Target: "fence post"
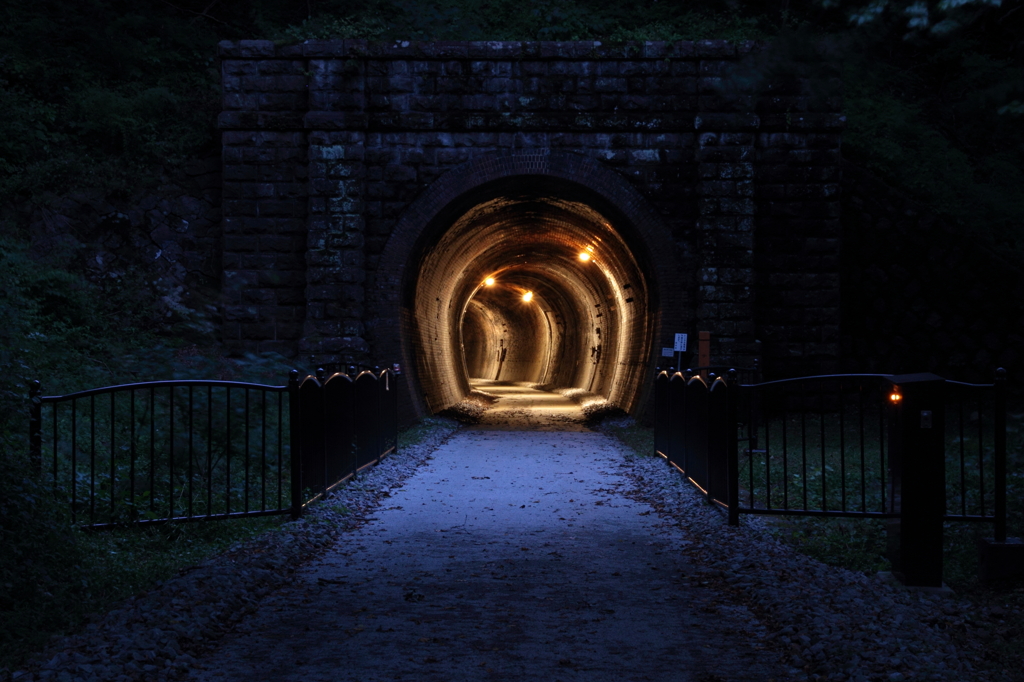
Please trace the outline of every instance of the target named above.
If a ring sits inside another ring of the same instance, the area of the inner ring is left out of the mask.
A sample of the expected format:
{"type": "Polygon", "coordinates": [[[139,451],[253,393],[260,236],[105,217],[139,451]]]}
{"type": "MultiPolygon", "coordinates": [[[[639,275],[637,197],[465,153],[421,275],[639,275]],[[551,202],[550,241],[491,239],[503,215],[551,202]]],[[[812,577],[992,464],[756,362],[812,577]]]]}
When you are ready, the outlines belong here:
{"type": "Polygon", "coordinates": [[[655,453],[669,459],[669,447],[666,442],[669,420],[668,374],[663,373],[661,369],[657,368],[654,380],[654,445],[655,453]]]}
{"type": "Polygon", "coordinates": [[[735,369],[730,369],[728,375],[727,409],[728,413],[727,419],[728,437],[728,525],[739,526],[738,466],[738,419],[737,419],[739,383],[735,369]]]}
{"type": "Polygon", "coordinates": [[[33,380],[30,384],[30,408],[29,441],[30,464],[33,471],[37,476],[42,474],[41,424],[41,384],[39,380],[33,380]]]}
{"type": "Polygon", "coordinates": [[[289,413],[291,469],[291,516],[293,520],[298,519],[302,514],[302,454],[299,409],[299,398],[298,394],[299,380],[299,371],[293,369],[289,374],[288,390],[289,400],[289,413]]]}
{"type": "Polygon", "coordinates": [[[995,484],[994,537],[993,541],[982,538],[978,540],[979,560],[979,577],[982,582],[1024,576],[1024,544],[1018,538],[1006,538],[1006,389],[1007,375],[1005,369],[999,367],[996,371],[994,387],[995,408],[994,429],[995,484]]]}
{"type": "Polygon", "coordinates": [[[669,462],[685,475],[689,473],[689,465],[687,457],[687,449],[686,430],[687,426],[686,387],[687,377],[678,373],[667,374],[667,387],[665,391],[667,404],[666,413],[666,432],[667,448],[665,453],[669,462]]]}
{"type": "Polygon", "coordinates": [[[357,472],[380,459],[380,392],[378,386],[380,380],[370,371],[364,371],[359,373],[355,381],[355,425],[357,448],[357,472]]]}
{"type": "MultiPolygon", "coordinates": [[[[391,419],[389,436],[392,444],[393,450],[392,454],[398,454],[398,380],[401,373],[393,369],[389,369],[390,382],[390,409],[391,419]]],[[[397,369],[397,362],[392,366],[397,369]]]]}
{"type": "Polygon", "coordinates": [[[890,376],[893,389],[890,395],[890,498],[893,511],[900,516],[889,523],[889,552],[894,574],[906,585],[941,588],[943,569],[943,524],[945,513],[945,380],[931,373],[890,376]]]}
{"type": "Polygon", "coordinates": [[[709,397],[708,387],[700,375],[694,375],[685,385],[684,391],[685,410],[682,416],[685,421],[684,442],[684,458],[686,475],[704,494],[709,502],[711,498],[708,489],[708,465],[709,397]]]}

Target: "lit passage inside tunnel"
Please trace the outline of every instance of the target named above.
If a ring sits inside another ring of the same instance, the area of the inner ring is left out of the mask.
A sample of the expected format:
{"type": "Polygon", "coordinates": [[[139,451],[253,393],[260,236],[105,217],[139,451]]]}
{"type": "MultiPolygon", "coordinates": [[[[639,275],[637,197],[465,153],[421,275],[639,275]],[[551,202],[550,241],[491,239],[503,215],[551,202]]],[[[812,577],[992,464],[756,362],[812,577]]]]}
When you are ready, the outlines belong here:
{"type": "Polygon", "coordinates": [[[533,383],[552,388],[576,388],[591,392],[628,411],[634,409],[650,351],[652,328],[652,302],[644,272],[621,233],[621,222],[582,188],[561,181],[522,178],[489,188],[451,211],[433,244],[423,250],[414,295],[415,347],[419,378],[428,407],[435,412],[455,404],[469,393],[472,380],[533,383]]]}

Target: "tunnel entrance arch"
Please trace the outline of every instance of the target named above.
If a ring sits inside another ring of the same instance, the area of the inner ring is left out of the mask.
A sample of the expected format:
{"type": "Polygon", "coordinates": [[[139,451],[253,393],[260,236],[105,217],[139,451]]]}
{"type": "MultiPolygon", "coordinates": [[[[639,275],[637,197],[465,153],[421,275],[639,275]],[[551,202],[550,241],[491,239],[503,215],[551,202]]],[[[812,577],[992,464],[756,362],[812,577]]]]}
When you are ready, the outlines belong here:
{"type": "Polygon", "coordinates": [[[405,362],[411,407],[419,415],[446,409],[468,394],[470,378],[524,381],[590,390],[630,412],[642,404],[647,386],[643,380],[657,360],[655,345],[664,325],[674,326],[684,306],[684,293],[669,234],[647,202],[622,177],[587,156],[543,150],[487,153],[446,173],[425,190],[402,215],[382,253],[369,303],[377,314],[367,330],[375,347],[405,362]]]}

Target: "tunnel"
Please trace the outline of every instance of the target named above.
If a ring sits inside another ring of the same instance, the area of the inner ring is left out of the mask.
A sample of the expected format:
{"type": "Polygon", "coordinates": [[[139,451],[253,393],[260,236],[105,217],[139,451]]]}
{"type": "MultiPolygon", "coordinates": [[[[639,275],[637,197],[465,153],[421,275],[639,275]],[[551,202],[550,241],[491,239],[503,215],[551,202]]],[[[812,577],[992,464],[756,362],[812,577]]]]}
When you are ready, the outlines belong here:
{"type": "Polygon", "coordinates": [[[630,247],[631,224],[598,194],[582,184],[551,177],[516,176],[482,185],[441,210],[422,236],[406,295],[406,310],[411,312],[411,346],[426,409],[434,413],[456,404],[468,394],[475,380],[531,383],[551,389],[576,388],[592,393],[629,412],[636,406],[652,349],[656,306],[642,248],[630,247]]]}

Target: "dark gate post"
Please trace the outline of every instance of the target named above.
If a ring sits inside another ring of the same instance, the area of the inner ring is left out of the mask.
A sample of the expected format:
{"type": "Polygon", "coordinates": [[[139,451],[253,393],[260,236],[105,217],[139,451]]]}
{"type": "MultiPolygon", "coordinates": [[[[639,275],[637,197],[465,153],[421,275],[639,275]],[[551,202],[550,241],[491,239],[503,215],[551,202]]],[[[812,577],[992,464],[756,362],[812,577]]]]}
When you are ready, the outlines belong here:
{"type": "Polygon", "coordinates": [[[889,458],[890,494],[892,510],[900,516],[890,520],[888,528],[889,557],[894,573],[905,585],[941,588],[943,571],[943,522],[945,514],[945,380],[932,373],[890,376],[893,389],[890,394],[889,458]]]}
{"type": "Polygon", "coordinates": [[[668,459],[667,433],[668,425],[668,375],[658,367],[656,372],[653,384],[654,408],[654,445],[655,453],[668,459]]]}
{"type": "Polygon", "coordinates": [[[983,538],[978,540],[979,558],[979,578],[983,582],[1024,576],[1024,545],[1020,538],[1006,537],[1006,419],[1007,399],[1006,392],[1007,374],[1005,369],[999,367],[996,371],[994,387],[994,481],[995,488],[994,529],[994,541],[983,538]]]}

